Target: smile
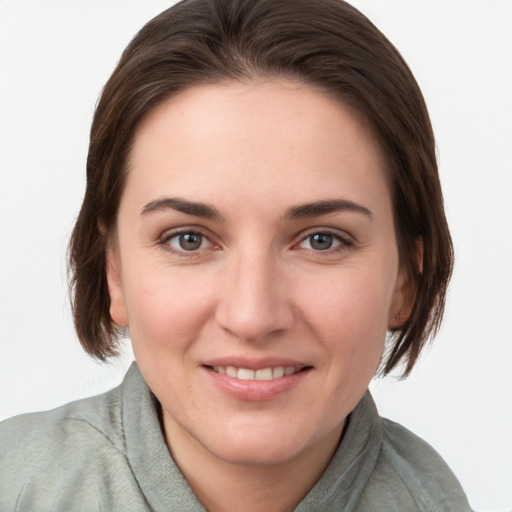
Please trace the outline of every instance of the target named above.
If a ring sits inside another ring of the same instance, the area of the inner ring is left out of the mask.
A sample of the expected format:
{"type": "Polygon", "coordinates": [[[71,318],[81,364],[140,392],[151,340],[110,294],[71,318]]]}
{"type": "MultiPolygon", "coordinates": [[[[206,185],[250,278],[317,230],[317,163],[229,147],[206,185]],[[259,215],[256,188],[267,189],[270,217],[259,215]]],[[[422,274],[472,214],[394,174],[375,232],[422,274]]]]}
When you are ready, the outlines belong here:
{"type": "Polygon", "coordinates": [[[239,368],[232,366],[211,366],[212,370],[217,373],[241,380],[254,380],[267,381],[277,379],[285,376],[289,376],[294,374],[298,371],[295,367],[291,366],[284,367],[284,366],[262,368],[257,370],[255,370],[244,368],[239,368]]]}
{"type": "Polygon", "coordinates": [[[290,392],[308,379],[315,367],[291,361],[261,361],[243,362],[241,359],[237,366],[235,361],[226,361],[222,365],[220,361],[213,361],[202,365],[212,384],[230,397],[244,401],[261,401],[273,399],[284,393],[290,392]]]}

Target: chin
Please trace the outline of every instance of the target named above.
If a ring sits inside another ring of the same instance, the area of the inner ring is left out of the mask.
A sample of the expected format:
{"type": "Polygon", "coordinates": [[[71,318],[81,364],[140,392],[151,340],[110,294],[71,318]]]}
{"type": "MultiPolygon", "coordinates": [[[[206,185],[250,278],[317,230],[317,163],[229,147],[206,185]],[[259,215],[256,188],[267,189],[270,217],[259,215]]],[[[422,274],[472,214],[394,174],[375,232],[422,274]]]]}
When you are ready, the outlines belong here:
{"type": "Polygon", "coordinates": [[[326,436],[316,432],[310,432],[302,425],[293,426],[290,421],[282,419],[276,424],[270,424],[266,422],[260,422],[243,425],[238,424],[224,425],[221,433],[209,442],[206,438],[204,446],[215,456],[233,464],[250,465],[275,465],[284,464],[293,460],[316,445],[326,436]]]}
{"type": "Polygon", "coordinates": [[[210,449],[213,455],[232,464],[247,466],[256,466],[279,465],[292,461],[302,453],[304,447],[274,439],[266,439],[252,440],[248,439],[240,442],[231,439],[229,443],[221,446],[215,446],[210,449]]]}

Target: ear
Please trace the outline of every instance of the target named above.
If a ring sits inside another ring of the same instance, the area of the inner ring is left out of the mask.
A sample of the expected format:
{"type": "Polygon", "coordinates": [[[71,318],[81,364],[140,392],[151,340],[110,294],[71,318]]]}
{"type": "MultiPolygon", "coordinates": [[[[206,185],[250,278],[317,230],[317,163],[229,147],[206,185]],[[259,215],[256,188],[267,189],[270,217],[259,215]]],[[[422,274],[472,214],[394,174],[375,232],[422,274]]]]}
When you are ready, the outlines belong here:
{"type": "MultiPolygon", "coordinates": [[[[388,324],[388,329],[398,329],[404,325],[410,317],[415,301],[417,289],[417,285],[413,277],[405,269],[401,269],[397,278],[396,286],[393,295],[393,299],[389,313],[388,324]]],[[[419,274],[423,272],[423,241],[420,239],[416,241],[416,262],[419,274]]]]}
{"type": "Polygon", "coordinates": [[[119,258],[116,252],[113,248],[108,248],[106,255],[106,270],[110,301],[110,316],[115,323],[120,326],[128,326],[129,322],[128,315],[123,292],[119,258]]]}

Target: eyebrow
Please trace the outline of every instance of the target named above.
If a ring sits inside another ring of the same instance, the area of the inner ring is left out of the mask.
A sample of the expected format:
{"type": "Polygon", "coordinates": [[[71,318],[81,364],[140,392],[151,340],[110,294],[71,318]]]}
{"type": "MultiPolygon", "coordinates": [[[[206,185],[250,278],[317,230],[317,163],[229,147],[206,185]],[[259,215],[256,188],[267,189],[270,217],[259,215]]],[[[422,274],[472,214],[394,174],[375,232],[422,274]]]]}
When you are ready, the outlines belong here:
{"type": "Polygon", "coordinates": [[[298,219],[308,217],[316,217],[332,213],[348,211],[363,214],[369,217],[373,217],[372,212],[367,208],[359,204],[349,200],[343,199],[334,199],[330,200],[323,200],[290,207],[285,214],[285,219],[298,219]]]}
{"type": "Polygon", "coordinates": [[[214,207],[205,203],[189,201],[181,198],[164,197],[147,203],[141,210],[141,215],[147,215],[155,212],[168,210],[169,209],[175,210],[189,215],[211,219],[218,220],[223,220],[223,218],[219,211],[214,207]]]}
{"type": "MultiPolygon", "coordinates": [[[[286,211],[284,219],[298,219],[308,217],[316,217],[332,213],[348,211],[359,213],[372,217],[373,215],[369,209],[352,201],[343,199],[334,199],[330,200],[323,200],[315,202],[307,203],[291,207],[286,211]]],[[[180,198],[165,197],[147,203],[141,210],[141,215],[147,215],[156,212],[171,209],[190,215],[200,217],[216,220],[224,220],[222,215],[214,206],[204,203],[191,201],[180,198]]]]}

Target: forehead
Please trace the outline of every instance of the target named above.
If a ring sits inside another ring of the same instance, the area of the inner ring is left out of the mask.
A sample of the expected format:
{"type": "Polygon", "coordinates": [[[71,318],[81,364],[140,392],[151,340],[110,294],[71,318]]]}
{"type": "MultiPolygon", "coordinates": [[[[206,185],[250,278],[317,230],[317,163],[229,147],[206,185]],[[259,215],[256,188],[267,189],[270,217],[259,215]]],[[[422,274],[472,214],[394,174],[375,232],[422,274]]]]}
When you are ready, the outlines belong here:
{"type": "Polygon", "coordinates": [[[233,82],[189,88],[173,97],[150,113],[138,129],[129,159],[127,188],[131,184],[140,194],[154,195],[159,188],[162,193],[225,197],[226,187],[240,198],[252,196],[257,190],[269,199],[279,191],[279,199],[300,202],[322,199],[332,193],[333,187],[358,201],[376,194],[388,195],[382,155],[376,140],[360,115],[326,94],[300,83],[283,81],[262,81],[246,83],[233,82]]]}

